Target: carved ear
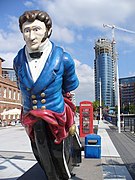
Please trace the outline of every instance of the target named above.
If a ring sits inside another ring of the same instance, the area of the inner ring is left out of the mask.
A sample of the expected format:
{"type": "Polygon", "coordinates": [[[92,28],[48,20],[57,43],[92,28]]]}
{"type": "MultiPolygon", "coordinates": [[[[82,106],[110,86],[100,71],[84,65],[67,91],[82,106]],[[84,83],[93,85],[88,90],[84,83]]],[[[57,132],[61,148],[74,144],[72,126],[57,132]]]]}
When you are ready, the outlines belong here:
{"type": "Polygon", "coordinates": [[[25,38],[23,33],[22,32],[23,36],[24,42],[25,40],[25,38]]]}

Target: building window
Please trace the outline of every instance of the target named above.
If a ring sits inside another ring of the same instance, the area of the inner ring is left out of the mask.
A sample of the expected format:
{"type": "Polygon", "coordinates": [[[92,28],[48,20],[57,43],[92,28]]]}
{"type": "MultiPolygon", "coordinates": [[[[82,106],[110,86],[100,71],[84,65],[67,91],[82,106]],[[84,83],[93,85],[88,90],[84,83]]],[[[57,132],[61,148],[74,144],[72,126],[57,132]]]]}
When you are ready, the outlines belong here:
{"type": "Polygon", "coordinates": [[[2,97],[2,89],[0,85],[0,97],[2,97]]]}
{"type": "Polygon", "coordinates": [[[16,99],[20,100],[20,93],[18,91],[18,98],[16,99]]]}
{"type": "Polygon", "coordinates": [[[3,97],[6,98],[7,89],[5,88],[4,87],[4,92],[3,97]]]}
{"type": "Polygon", "coordinates": [[[9,99],[11,99],[11,89],[9,89],[9,99]]]}
{"type": "Polygon", "coordinates": [[[15,101],[16,97],[16,91],[14,91],[13,94],[13,98],[15,101]]]}

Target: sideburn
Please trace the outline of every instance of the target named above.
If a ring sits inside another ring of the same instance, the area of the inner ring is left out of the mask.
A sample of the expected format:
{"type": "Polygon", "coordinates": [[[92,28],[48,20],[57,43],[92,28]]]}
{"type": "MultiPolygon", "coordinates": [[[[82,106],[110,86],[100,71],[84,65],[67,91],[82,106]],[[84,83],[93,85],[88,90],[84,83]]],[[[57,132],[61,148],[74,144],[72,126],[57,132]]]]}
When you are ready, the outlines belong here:
{"type": "Polygon", "coordinates": [[[44,42],[48,37],[48,30],[46,30],[45,34],[41,42],[44,42]]]}

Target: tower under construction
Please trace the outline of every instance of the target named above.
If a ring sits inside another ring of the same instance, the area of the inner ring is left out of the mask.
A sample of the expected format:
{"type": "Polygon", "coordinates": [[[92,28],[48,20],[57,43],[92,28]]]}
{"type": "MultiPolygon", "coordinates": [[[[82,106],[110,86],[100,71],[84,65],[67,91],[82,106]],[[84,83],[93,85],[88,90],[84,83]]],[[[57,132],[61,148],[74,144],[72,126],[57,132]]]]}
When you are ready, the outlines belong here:
{"type": "Polygon", "coordinates": [[[104,105],[106,106],[113,107],[117,104],[116,101],[116,80],[117,76],[116,72],[116,59],[115,42],[113,42],[105,38],[100,38],[102,39],[98,39],[95,43],[95,48],[94,46],[95,52],[94,68],[95,82],[95,100],[98,100],[99,102],[100,98],[101,98],[104,105]],[[100,91],[100,83],[101,85],[101,92],[100,91]],[[100,92],[101,94],[100,96],[100,92]]]}

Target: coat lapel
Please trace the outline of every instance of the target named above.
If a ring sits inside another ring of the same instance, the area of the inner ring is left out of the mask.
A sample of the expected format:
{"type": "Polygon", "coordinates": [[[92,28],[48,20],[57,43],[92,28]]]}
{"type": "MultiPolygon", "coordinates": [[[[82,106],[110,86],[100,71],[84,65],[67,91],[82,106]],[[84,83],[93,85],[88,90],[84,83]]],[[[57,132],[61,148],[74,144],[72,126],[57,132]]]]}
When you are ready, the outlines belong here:
{"type": "Polygon", "coordinates": [[[30,90],[32,94],[36,94],[47,88],[49,85],[50,84],[55,80],[56,76],[55,70],[56,72],[59,69],[61,56],[63,51],[62,48],[60,48],[56,47],[52,42],[52,50],[49,56],[41,73],[36,82],[34,83],[30,70],[25,53],[25,48],[23,48],[21,55],[20,53],[20,58],[22,58],[22,62],[21,65],[22,65],[19,71],[20,71],[20,81],[24,84],[26,88],[30,90]]]}
{"type": "Polygon", "coordinates": [[[55,70],[57,70],[59,68],[61,55],[62,53],[62,49],[60,48],[58,48],[53,44],[51,53],[50,54],[40,75],[37,80],[33,85],[31,91],[34,94],[38,94],[36,93],[40,92],[48,87],[49,85],[50,84],[55,80],[56,76],[55,70]]]}
{"type": "Polygon", "coordinates": [[[31,89],[34,83],[34,81],[33,81],[29,66],[27,60],[25,53],[25,48],[24,48],[21,55],[22,57],[21,58],[23,59],[22,68],[20,69],[21,73],[20,71],[21,76],[20,77],[20,82],[21,80],[23,84],[29,89],[31,89]]]}

